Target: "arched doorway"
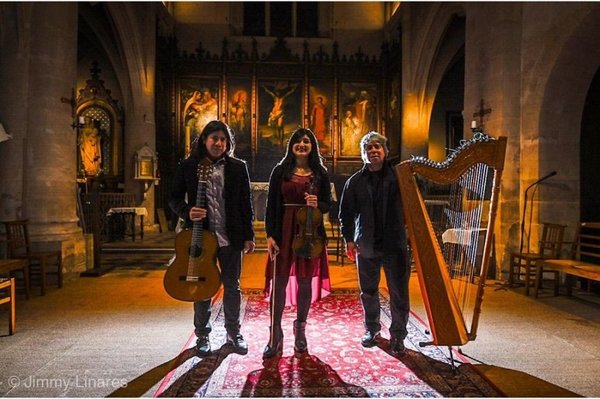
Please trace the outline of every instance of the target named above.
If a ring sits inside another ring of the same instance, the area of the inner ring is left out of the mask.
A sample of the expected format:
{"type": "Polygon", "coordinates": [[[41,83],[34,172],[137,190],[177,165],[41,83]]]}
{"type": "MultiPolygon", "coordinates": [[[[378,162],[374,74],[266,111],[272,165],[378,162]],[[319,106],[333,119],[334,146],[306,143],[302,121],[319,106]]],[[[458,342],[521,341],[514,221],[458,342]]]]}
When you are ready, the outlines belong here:
{"type": "MultiPolygon", "coordinates": [[[[600,7],[592,6],[587,15],[576,24],[576,28],[561,47],[544,87],[539,119],[539,177],[556,170],[558,175],[539,187],[539,212],[538,221],[553,221],[567,224],[571,232],[584,215],[583,207],[590,207],[590,203],[582,198],[583,194],[591,196],[583,186],[593,185],[594,176],[588,174],[597,173],[598,163],[593,157],[595,139],[593,134],[598,135],[598,129],[594,130],[594,124],[598,126],[598,116],[591,115],[600,108],[598,97],[598,67],[600,63],[600,26],[596,22],[600,17],[600,7]]],[[[593,216],[586,213],[586,218],[593,216]]]]}
{"type": "Polygon", "coordinates": [[[598,171],[600,167],[600,161],[598,155],[598,150],[600,147],[600,67],[596,72],[589,89],[585,103],[582,117],[581,128],[580,161],[580,221],[600,221],[600,175],[598,171]]]}
{"type": "Polygon", "coordinates": [[[448,148],[455,148],[463,136],[463,128],[464,122],[463,118],[465,77],[465,58],[464,54],[465,36],[465,17],[454,14],[450,19],[441,39],[434,63],[431,69],[430,82],[431,86],[437,83],[437,87],[433,86],[434,93],[434,100],[430,116],[429,129],[428,158],[439,161],[446,159],[448,148]]]}

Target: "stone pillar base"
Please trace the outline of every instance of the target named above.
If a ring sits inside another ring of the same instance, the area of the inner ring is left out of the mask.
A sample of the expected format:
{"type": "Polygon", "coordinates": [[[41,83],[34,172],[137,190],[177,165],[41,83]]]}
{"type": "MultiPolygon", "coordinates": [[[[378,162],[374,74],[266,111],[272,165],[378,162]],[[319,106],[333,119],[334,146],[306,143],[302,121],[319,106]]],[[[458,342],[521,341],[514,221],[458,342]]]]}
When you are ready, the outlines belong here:
{"type": "Polygon", "coordinates": [[[68,223],[38,224],[30,223],[29,233],[31,242],[31,247],[33,251],[40,251],[61,250],[62,258],[63,274],[78,273],[86,270],[86,264],[87,255],[86,241],[82,231],[76,224],[68,223]]]}

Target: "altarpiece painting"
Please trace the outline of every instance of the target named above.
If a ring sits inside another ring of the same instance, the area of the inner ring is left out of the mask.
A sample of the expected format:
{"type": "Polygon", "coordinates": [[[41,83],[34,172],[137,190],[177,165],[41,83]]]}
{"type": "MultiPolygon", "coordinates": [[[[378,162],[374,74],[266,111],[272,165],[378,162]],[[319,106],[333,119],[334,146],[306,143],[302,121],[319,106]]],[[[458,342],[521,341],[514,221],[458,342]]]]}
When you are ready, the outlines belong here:
{"type": "Polygon", "coordinates": [[[235,78],[229,80],[227,99],[228,104],[227,117],[228,124],[233,131],[235,140],[235,155],[244,159],[250,159],[252,152],[252,144],[251,102],[252,96],[250,79],[235,78]]]}
{"type": "Polygon", "coordinates": [[[391,82],[389,89],[388,100],[388,119],[387,117],[388,122],[386,134],[388,138],[388,145],[390,153],[390,156],[397,156],[400,152],[400,128],[401,122],[400,85],[400,81],[398,77],[395,77],[391,82]]]}
{"type": "Polygon", "coordinates": [[[195,137],[199,136],[206,124],[212,120],[218,119],[219,113],[219,84],[218,80],[203,79],[205,80],[191,80],[182,82],[180,90],[180,106],[183,123],[184,140],[186,151],[187,152],[191,143],[195,137]]]}
{"type": "Polygon", "coordinates": [[[311,81],[309,88],[309,102],[308,106],[309,114],[309,127],[314,133],[319,143],[320,150],[322,154],[328,156],[333,154],[332,125],[331,117],[332,113],[333,95],[333,84],[331,80],[311,81]]]}
{"type": "Polygon", "coordinates": [[[340,89],[339,103],[340,123],[340,156],[360,156],[360,150],[359,146],[360,140],[366,133],[372,130],[378,130],[377,119],[377,88],[375,84],[369,83],[342,83],[340,89]]]}
{"type": "Polygon", "coordinates": [[[285,146],[287,141],[293,132],[301,125],[302,119],[302,86],[301,81],[289,80],[265,80],[259,82],[257,89],[258,91],[258,112],[259,116],[258,125],[258,153],[262,155],[282,155],[285,151],[285,146]]]}

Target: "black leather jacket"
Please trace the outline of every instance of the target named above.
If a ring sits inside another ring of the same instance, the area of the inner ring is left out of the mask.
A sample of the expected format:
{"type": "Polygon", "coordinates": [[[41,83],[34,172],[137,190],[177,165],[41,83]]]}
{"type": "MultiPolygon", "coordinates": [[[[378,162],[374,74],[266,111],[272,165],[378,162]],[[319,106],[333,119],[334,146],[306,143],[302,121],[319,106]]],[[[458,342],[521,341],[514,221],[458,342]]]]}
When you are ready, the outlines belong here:
{"type": "MultiPolygon", "coordinates": [[[[368,168],[365,166],[346,181],[341,198],[339,215],[341,232],[346,242],[355,242],[360,249],[362,256],[369,258],[384,255],[375,251],[374,245],[375,225],[374,227],[375,216],[373,210],[373,189],[370,183],[368,168]]],[[[382,185],[383,193],[382,198],[383,220],[385,221],[383,241],[383,252],[387,254],[406,250],[407,241],[400,194],[396,176],[391,164],[387,160],[383,167],[385,171],[382,185]]]]}
{"type": "MultiPolygon", "coordinates": [[[[236,158],[225,156],[223,198],[225,202],[226,222],[226,230],[227,236],[232,246],[242,251],[245,241],[254,241],[253,220],[253,212],[250,187],[250,181],[247,167],[245,162],[236,158]]],[[[186,227],[191,227],[192,223],[189,217],[189,211],[196,203],[198,180],[197,172],[198,160],[194,157],[189,157],[181,162],[176,172],[169,204],[173,211],[186,222],[186,227]],[[187,192],[187,201],[184,200],[187,192]]]]}

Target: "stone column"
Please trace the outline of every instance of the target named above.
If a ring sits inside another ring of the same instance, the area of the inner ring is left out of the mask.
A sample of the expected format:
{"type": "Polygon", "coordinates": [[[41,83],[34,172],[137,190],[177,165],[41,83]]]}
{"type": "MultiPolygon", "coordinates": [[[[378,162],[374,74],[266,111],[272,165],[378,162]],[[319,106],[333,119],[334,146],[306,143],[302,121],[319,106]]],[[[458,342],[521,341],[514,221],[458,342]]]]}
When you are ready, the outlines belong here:
{"type": "Polygon", "coordinates": [[[501,193],[495,230],[495,243],[498,263],[503,266],[497,269],[497,278],[502,279],[501,270],[507,270],[510,259],[510,252],[516,250],[515,243],[519,244],[519,200],[520,174],[522,151],[519,146],[520,139],[521,103],[521,84],[522,80],[521,57],[522,3],[473,3],[468,6],[466,29],[465,58],[465,107],[464,114],[467,122],[478,109],[482,98],[485,102],[485,107],[493,109],[485,118],[485,131],[495,137],[502,135],[508,138],[507,149],[501,187],[501,193]]]}
{"type": "Polygon", "coordinates": [[[8,133],[12,135],[12,139],[0,143],[0,221],[22,219],[23,193],[23,165],[24,143],[27,128],[26,121],[27,114],[28,80],[29,30],[25,28],[24,17],[28,15],[33,3],[5,3],[0,6],[1,10],[0,15],[0,57],[0,85],[4,93],[0,98],[0,122],[8,133]]]}
{"type": "Polygon", "coordinates": [[[85,246],[81,229],[77,226],[76,201],[76,133],[71,125],[73,121],[71,105],[61,101],[61,97],[70,97],[75,86],[77,73],[77,4],[69,2],[57,3],[34,3],[30,17],[31,35],[29,62],[28,110],[27,115],[27,134],[25,142],[24,175],[24,204],[23,215],[30,220],[30,233],[32,240],[46,243],[45,247],[62,247],[64,265],[67,272],[84,270],[85,246]]]}

